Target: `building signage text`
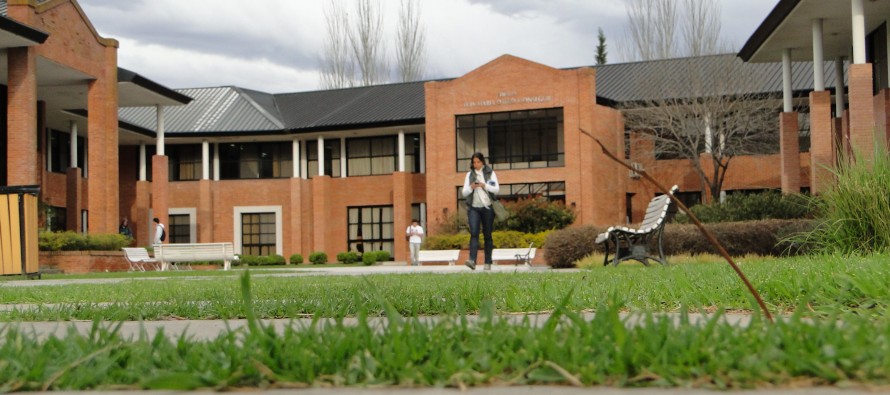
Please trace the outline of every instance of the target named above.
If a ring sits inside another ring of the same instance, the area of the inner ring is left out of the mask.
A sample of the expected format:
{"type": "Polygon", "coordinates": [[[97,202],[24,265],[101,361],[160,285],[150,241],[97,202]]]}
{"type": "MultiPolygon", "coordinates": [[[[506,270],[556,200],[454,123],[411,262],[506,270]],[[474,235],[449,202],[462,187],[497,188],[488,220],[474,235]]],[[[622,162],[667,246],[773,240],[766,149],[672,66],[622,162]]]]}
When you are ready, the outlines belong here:
{"type": "Polygon", "coordinates": [[[552,99],[551,95],[541,96],[530,96],[518,97],[516,91],[503,91],[498,93],[498,97],[495,99],[465,102],[463,107],[478,107],[500,105],[504,105],[526,103],[543,103],[551,101],[552,99]]]}

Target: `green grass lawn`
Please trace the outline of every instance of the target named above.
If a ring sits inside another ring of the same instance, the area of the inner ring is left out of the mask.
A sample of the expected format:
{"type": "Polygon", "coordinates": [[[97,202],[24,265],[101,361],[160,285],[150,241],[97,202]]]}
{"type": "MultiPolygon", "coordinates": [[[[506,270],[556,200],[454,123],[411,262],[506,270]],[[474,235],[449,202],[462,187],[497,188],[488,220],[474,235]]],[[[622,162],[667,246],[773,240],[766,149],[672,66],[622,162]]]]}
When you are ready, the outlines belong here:
{"type": "Polygon", "coordinates": [[[888,257],[747,258],[738,261],[775,314],[785,316],[773,324],[756,318],[749,326],[737,327],[717,319],[722,312],[751,312],[756,306],[728,265],[712,258],[672,259],[672,266],[647,268],[639,265],[600,267],[598,260],[580,272],[543,272],[280,277],[214,276],[106,283],[31,287],[0,287],[0,302],[31,304],[33,308],[0,312],[1,320],[124,320],[182,318],[249,318],[250,330],[230,333],[210,341],[171,340],[162,335],[124,340],[113,331],[98,329],[86,337],[73,332],[64,339],[43,340],[12,327],[0,332],[0,391],[114,389],[209,389],[268,388],[339,385],[452,386],[537,384],[733,388],[800,385],[877,386],[890,384],[890,320],[886,319],[890,296],[888,257]],[[306,316],[337,318],[278,333],[261,325],[256,319],[306,316]],[[497,319],[499,313],[552,311],[552,319],[543,326],[497,319]],[[659,312],[714,311],[717,315],[700,325],[659,312]],[[644,323],[630,326],[618,313],[630,312],[644,323]],[[358,317],[359,325],[346,325],[338,317],[358,317]],[[588,321],[576,313],[595,310],[595,319],[588,321]],[[445,318],[433,321],[414,318],[432,313],[445,318]],[[375,316],[387,316],[385,325],[364,319],[375,316]],[[479,320],[466,320],[467,314],[478,314],[479,320]]]}

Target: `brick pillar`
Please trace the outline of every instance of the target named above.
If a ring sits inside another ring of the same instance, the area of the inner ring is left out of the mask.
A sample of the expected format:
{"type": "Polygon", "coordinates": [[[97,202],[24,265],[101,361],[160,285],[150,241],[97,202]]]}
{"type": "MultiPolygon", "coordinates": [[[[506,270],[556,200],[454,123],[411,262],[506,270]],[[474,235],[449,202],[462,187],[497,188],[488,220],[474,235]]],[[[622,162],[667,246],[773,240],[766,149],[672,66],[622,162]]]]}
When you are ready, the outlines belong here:
{"type": "Polygon", "coordinates": [[[798,116],[798,112],[784,112],[780,114],[780,153],[781,183],[783,193],[800,193],[800,164],[799,141],[798,116]]]}
{"type": "Polygon", "coordinates": [[[890,89],[884,88],[874,97],[875,105],[875,109],[874,118],[876,122],[876,131],[881,134],[879,139],[883,139],[884,148],[887,148],[888,141],[890,141],[890,89]]]}
{"type": "MultiPolygon", "coordinates": [[[[312,208],[312,221],[313,227],[312,231],[313,237],[312,251],[307,251],[303,258],[308,258],[308,254],[318,251],[327,252],[329,260],[335,260],[335,256],[330,255],[337,252],[327,250],[327,240],[326,235],[328,228],[328,221],[330,217],[328,212],[327,197],[327,191],[331,178],[328,176],[316,176],[311,179],[313,195],[312,208]]],[[[342,226],[341,223],[336,225],[342,226]]]]}
{"type": "Polygon", "coordinates": [[[199,196],[196,217],[197,232],[196,239],[198,243],[206,243],[214,241],[213,232],[214,225],[213,216],[213,208],[212,189],[214,185],[214,181],[201,179],[199,182],[199,196]]]}
{"type": "Polygon", "coordinates": [[[79,232],[81,228],[81,219],[80,212],[83,207],[82,185],[83,181],[80,168],[68,168],[66,172],[66,212],[67,230],[79,232]]]}
{"type": "Polygon", "coordinates": [[[833,177],[830,169],[834,167],[834,157],[835,147],[832,132],[833,120],[831,116],[831,95],[828,91],[810,92],[810,138],[811,142],[810,153],[811,162],[810,171],[810,192],[816,194],[826,191],[833,183],[833,177]]]}
{"type": "Polygon", "coordinates": [[[8,68],[7,113],[7,185],[37,185],[39,181],[38,151],[37,140],[37,90],[36,57],[34,50],[28,47],[7,48],[8,68]]]}
{"type": "Polygon", "coordinates": [[[151,246],[151,232],[153,232],[153,223],[149,216],[153,184],[148,181],[136,181],[136,188],[135,203],[130,215],[130,222],[137,246],[151,246]]]}
{"type": "MultiPolygon", "coordinates": [[[[169,209],[168,198],[169,179],[168,170],[168,157],[160,155],[154,155],[152,158],[152,175],[153,179],[151,183],[151,204],[153,216],[159,219],[164,226],[168,228],[167,232],[169,232],[168,207],[169,209]]],[[[149,243],[153,242],[154,238],[154,225],[150,222],[149,239],[149,243]]]]}
{"type": "Polygon", "coordinates": [[[89,198],[87,205],[89,212],[89,229],[91,233],[116,233],[118,224],[119,202],[118,156],[117,79],[116,66],[108,67],[99,78],[88,83],[88,151],[89,175],[87,179],[89,198]]]}
{"type": "Polygon", "coordinates": [[[289,235],[289,239],[285,239],[285,246],[284,255],[287,260],[291,254],[298,253],[304,257],[304,261],[308,256],[308,251],[304,251],[303,238],[303,230],[302,226],[303,218],[303,201],[302,197],[304,180],[298,177],[294,177],[290,179],[290,211],[286,216],[290,221],[284,225],[289,225],[289,231],[285,231],[285,235],[289,235]]]}
{"type": "MultiPolygon", "coordinates": [[[[646,134],[641,132],[631,132],[630,137],[630,163],[639,163],[650,175],[653,171],[656,163],[655,154],[655,143],[653,138],[646,134]]],[[[654,187],[641,178],[631,178],[629,182],[629,192],[635,193],[632,199],[632,211],[630,222],[635,223],[641,222],[645,214],[649,202],[654,195],[656,191],[654,187]]]]}
{"type": "Polygon", "coordinates": [[[393,231],[394,237],[394,260],[399,261],[409,261],[409,246],[404,236],[407,228],[411,223],[411,206],[413,193],[412,174],[405,172],[394,172],[392,176],[393,178],[393,197],[394,227],[393,231]]]}
{"type": "Polygon", "coordinates": [[[885,144],[885,136],[876,133],[874,113],[874,99],[872,93],[873,88],[872,65],[868,63],[864,64],[851,64],[849,70],[849,103],[850,120],[849,133],[851,146],[855,154],[860,155],[866,160],[872,160],[874,153],[874,148],[880,144],[885,144]]]}

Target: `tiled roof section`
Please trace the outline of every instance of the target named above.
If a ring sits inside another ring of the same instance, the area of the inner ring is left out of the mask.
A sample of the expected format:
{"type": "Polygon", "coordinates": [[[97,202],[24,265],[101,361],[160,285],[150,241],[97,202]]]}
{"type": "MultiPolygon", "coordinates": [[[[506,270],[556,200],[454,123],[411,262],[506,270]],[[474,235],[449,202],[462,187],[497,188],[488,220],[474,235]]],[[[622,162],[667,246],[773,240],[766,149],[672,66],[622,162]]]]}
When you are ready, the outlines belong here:
{"type": "MultiPolygon", "coordinates": [[[[660,99],[670,92],[681,92],[696,93],[690,87],[703,81],[717,81],[727,79],[726,73],[733,72],[741,75],[742,83],[728,85],[722,94],[782,93],[782,63],[745,63],[734,54],[707,56],[659,60],[642,62],[610,64],[596,66],[597,96],[615,102],[638,101],[660,99]]],[[[813,69],[812,62],[793,62],[792,67],[792,89],[797,92],[813,89],[813,69]]],[[[834,62],[825,62],[826,87],[835,87],[834,62]]]]}
{"type": "Polygon", "coordinates": [[[424,81],[332,90],[282,94],[274,95],[287,128],[297,130],[317,130],[330,129],[342,126],[347,127],[361,125],[388,125],[421,122],[425,117],[425,104],[424,81]]]}
{"type": "MultiPolygon", "coordinates": [[[[213,88],[203,88],[181,89],[176,91],[195,99],[185,106],[164,107],[165,133],[239,133],[281,131],[284,126],[268,105],[272,103],[267,94],[253,91],[248,91],[235,87],[217,87],[213,88]]],[[[154,107],[137,107],[119,109],[120,119],[133,124],[153,130],[157,130],[156,111],[154,107]]]]}
{"type": "Polygon", "coordinates": [[[5,16],[7,16],[7,1],[5,0],[0,0],[0,15],[5,16]]]}

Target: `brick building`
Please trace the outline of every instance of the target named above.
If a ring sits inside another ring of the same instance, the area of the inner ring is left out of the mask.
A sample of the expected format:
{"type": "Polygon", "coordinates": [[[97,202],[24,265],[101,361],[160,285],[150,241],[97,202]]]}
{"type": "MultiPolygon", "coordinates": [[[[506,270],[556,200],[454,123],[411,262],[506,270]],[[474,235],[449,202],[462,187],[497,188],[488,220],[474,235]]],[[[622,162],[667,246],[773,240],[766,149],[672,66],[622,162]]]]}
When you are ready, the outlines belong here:
{"type": "MultiPolygon", "coordinates": [[[[849,136],[850,147],[874,147],[861,133],[870,118],[887,125],[887,101],[886,85],[869,104],[843,113],[852,121],[832,121],[831,92],[819,93],[844,80],[845,61],[827,62],[817,57],[777,63],[770,57],[772,45],[801,47],[804,43],[778,41],[793,35],[774,33],[809,15],[798,10],[820,2],[813,0],[781,1],[738,56],[728,55],[562,69],[504,55],[458,78],[324,91],[271,94],[231,86],[171,90],[116,66],[116,41],[98,37],[77,3],[71,0],[9,1],[0,24],[0,43],[8,60],[4,185],[40,184],[49,228],[112,232],[122,216],[131,219],[139,246],[149,244],[150,218],[159,217],[168,226],[169,242],[234,241],[237,253],[258,255],[327,252],[388,250],[403,261],[408,248],[402,233],[412,218],[419,218],[429,231],[463,209],[457,195],[473,151],[484,152],[498,173],[504,199],[538,196],[562,201],[577,211],[577,224],[607,225],[639,219],[654,190],[600,153],[594,137],[666,183],[680,185],[682,197],[691,203],[702,199],[702,185],[686,160],[657,158],[654,145],[623,126],[622,103],[643,100],[648,94],[638,81],[730,61],[753,71],[749,91],[762,94],[784,93],[786,112],[777,115],[776,132],[782,142],[772,153],[737,157],[727,174],[723,190],[728,193],[781,188],[788,193],[825,187],[810,169],[834,162],[834,136],[849,136]]],[[[866,100],[873,83],[864,84],[865,67],[853,62],[849,96],[852,104],[866,100]]],[[[887,33],[871,19],[866,25],[874,38],[887,33]]],[[[833,101],[843,109],[845,94],[833,101]]],[[[886,50],[876,59],[886,65],[886,50]]],[[[868,2],[866,9],[884,4],[868,2]]]]}

